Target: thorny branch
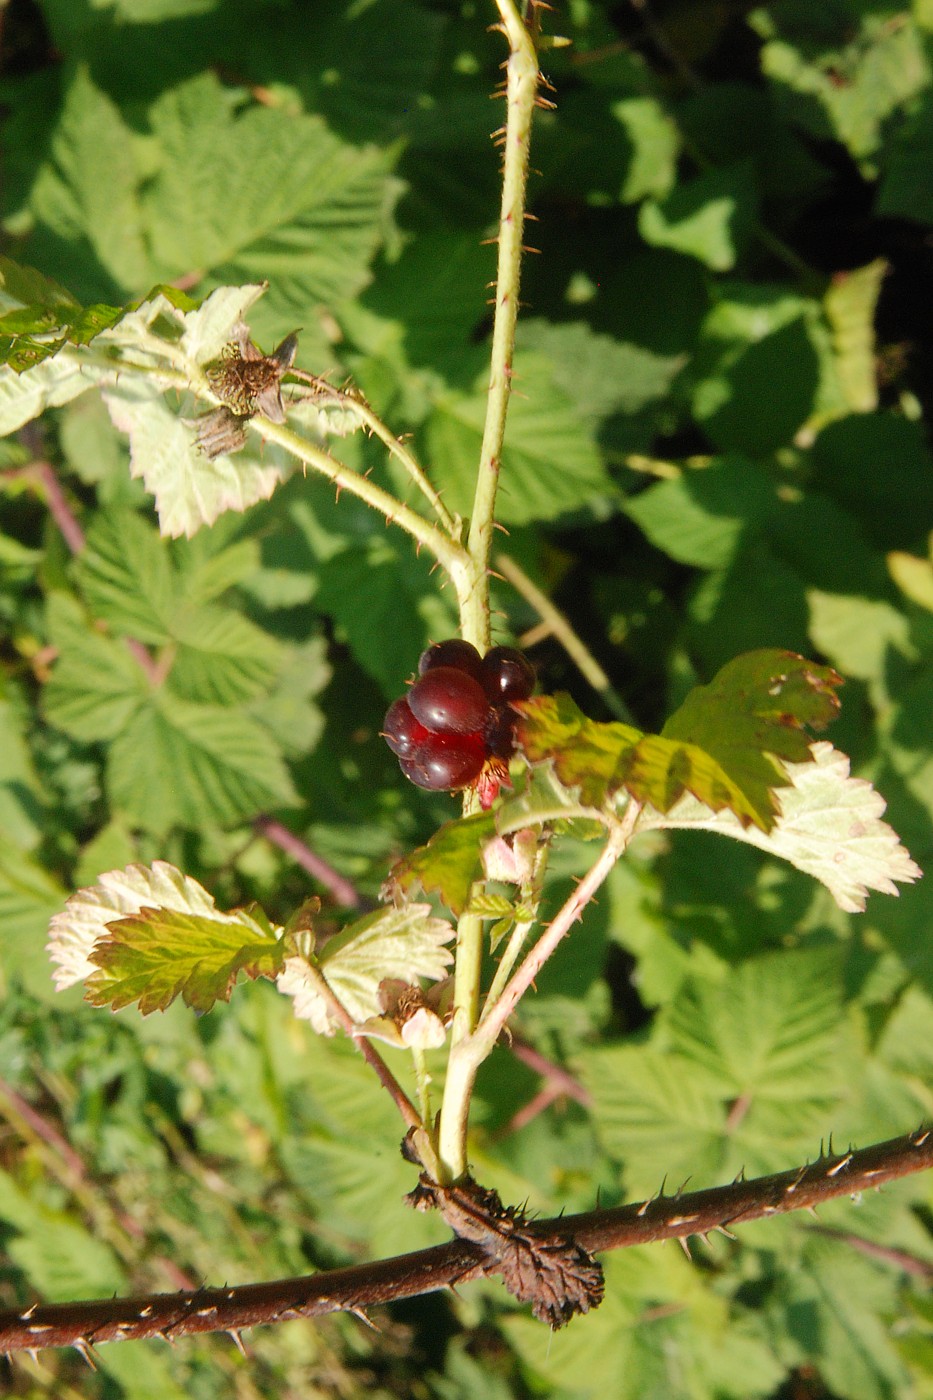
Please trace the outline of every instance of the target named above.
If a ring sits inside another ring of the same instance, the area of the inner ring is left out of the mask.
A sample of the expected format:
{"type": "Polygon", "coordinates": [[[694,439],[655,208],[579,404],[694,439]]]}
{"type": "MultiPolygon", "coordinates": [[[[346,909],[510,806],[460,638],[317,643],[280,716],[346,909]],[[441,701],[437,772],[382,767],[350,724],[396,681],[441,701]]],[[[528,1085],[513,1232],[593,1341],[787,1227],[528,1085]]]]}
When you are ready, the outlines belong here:
{"type": "MultiPolygon", "coordinates": [[[[74,1346],[92,1363],[92,1348],[102,1342],[157,1337],[172,1341],[187,1334],[226,1331],[238,1338],[241,1328],[345,1310],[355,1311],[443,1289],[496,1271],[496,1260],[483,1245],[460,1238],[445,1245],[394,1258],[305,1277],[187,1293],[48,1305],[36,1304],[23,1309],[0,1312],[0,1354],[51,1346],[74,1346]]],[[[855,1151],[832,1153],[798,1169],[711,1189],[531,1223],[528,1228],[546,1248],[550,1241],[571,1239],[584,1250],[597,1252],[723,1230],[749,1221],[801,1209],[811,1209],[834,1197],[854,1194],[933,1166],[933,1128],[922,1128],[910,1134],[855,1151]]]]}

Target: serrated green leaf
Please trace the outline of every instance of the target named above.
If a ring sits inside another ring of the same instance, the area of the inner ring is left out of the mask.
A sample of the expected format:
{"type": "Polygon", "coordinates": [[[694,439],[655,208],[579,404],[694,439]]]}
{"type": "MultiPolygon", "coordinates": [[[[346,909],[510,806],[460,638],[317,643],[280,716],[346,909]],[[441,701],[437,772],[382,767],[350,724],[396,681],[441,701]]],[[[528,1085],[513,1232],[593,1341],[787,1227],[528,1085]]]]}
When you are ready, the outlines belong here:
{"type": "Polygon", "coordinates": [[[570,399],[583,420],[592,426],[615,414],[633,414],[666,397],[672,382],[685,363],[681,355],[660,355],[639,345],[620,341],[616,337],[595,333],[586,322],[555,323],[535,318],[520,321],[517,334],[518,348],[550,360],[555,383],[570,399]]]}
{"type": "MultiPolygon", "coordinates": [[[[505,523],[519,525],[535,520],[549,520],[604,500],[611,488],[593,440],[565,394],[556,385],[553,367],[543,358],[531,353],[516,358],[513,382],[518,391],[511,400],[506,441],[503,449],[498,514],[505,523]]],[[[439,396],[426,428],[432,477],[450,509],[466,513],[471,509],[473,488],[482,439],[488,374],[470,395],[449,391],[439,396]]]]}
{"type": "Polygon", "coordinates": [[[469,913],[485,919],[500,919],[513,920],[515,915],[515,907],[510,899],[500,895],[477,893],[471,900],[468,906],[469,913]]]}
{"type": "Polygon", "coordinates": [[[822,729],[835,718],[840,704],[835,692],[843,679],[829,667],[817,665],[789,652],[762,650],[741,655],[722,668],[709,685],[695,688],[665,724],[661,736],[699,746],[715,760],[744,793],[755,810],[765,818],[756,824],[769,826],[775,810],[772,789],[788,782],[767,755],[789,762],[807,762],[810,756],[806,729],[822,729]]]}
{"type": "Polygon", "coordinates": [[[5,838],[0,838],[0,927],[3,931],[3,942],[0,951],[0,983],[8,989],[11,980],[21,980],[33,995],[45,1000],[51,991],[47,962],[43,951],[44,933],[50,919],[61,907],[65,892],[55,877],[19,846],[5,838]]]}
{"type": "Polygon", "coordinates": [[[127,1287],[125,1273],[110,1246],[64,1212],[52,1208],[35,1196],[20,1188],[6,1171],[0,1171],[0,1217],[13,1233],[4,1246],[8,1258],[19,1267],[39,1295],[50,1300],[66,1301],[82,1295],[108,1296],[127,1287]]]}
{"type": "Polygon", "coordinates": [[[581,1057],[585,1081],[593,1094],[598,1129],[608,1148],[624,1163],[627,1188],[633,1194],[654,1194],[665,1176],[675,1188],[689,1175],[697,1188],[727,1180],[744,1168],[748,1175],[783,1169],[807,1154],[843,1110],[851,1066],[845,1059],[855,1053],[842,1013],[839,957],[834,949],[771,955],[752,959],[729,971],[721,983],[689,978],[671,1004],[663,1010],[649,1046],[624,1045],[585,1052],[581,1057]]]}
{"type": "Polygon", "coordinates": [[[655,484],[625,500],[625,512],[644,532],[649,540],[677,561],[707,569],[728,566],[744,545],[779,507],[778,495],[769,476],[751,461],[732,454],[697,470],[687,470],[676,478],[655,484]]]}
{"type": "Polygon", "coordinates": [[[639,231],[647,243],[693,256],[715,271],[726,271],[734,266],[748,238],[757,213],[758,194],[753,165],[745,161],[706,172],[678,186],[662,201],[647,200],[639,212],[639,231]]]}
{"type": "Polygon", "coordinates": [[[849,913],[863,912],[870,889],[897,896],[897,881],[911,883],[923,874],[890,826],[880,819],[885,810],[884,800],[867,781],[849,777],[849,759],[825,742],[812,744],[807,762],[784,765],[788,783],[777,790],[779,817],[767,831],[742,823],[728,810],[713,815],[702,803],[686,797],[663,817],[646,810],[639,819],[638,829],[667,828],[700,829],[720,833],[759,847],[823,882],[840,908],[849,913]]]}
{"type": "Polygon", "coordinates": [[[534,1389],[582,1400],[605,1394],[617,1400],[752,1400],[772,1394],[784,1371],[751,1318],[704,1283],[701,1271],[676,1252],[637,1246],[605,1256],[606,1296],[603,1305],[542,1342],[542,1328],[530,1318],[516,1312],[503,1319],[503,1330],[517,1351],[534,1389]]]}
{"type": "Polygon", "coordinates": [[[209,914],[143,907],[138,913],[108,921],[106,935],[96,942],[88,957],[98,969],[86,981],[86,999],[94,1006],[110,1006],[114,1011],[135,1003],[143,1015],[166,1008],[180,995],[188,1006],[202,1013],[209,1011],[218,1000],[228,1001],[239,976],[275,978],[284,963],[284,948],[274,929],[242,909],[226,915],[217,910],[209,914]]]}
{"type": "Polygon", "coordinates": [[[686,791],[702,791],[716,811],[728,806],[743,820],[765,824],[769,812],[757,810],[713,758],[694,745],[646,734],[622,723],[599,723],[586,718],[568,695],[562,693],[522,702],[518,738],[523,752],[532,763],[551,758],[560,783],[579,792],[580,800],[590,808],[600,808],[623,788],[637,800],[666,813],[686,791]]]}
{"type": "Polygon", "coordinates": [[[137,863],[103,873],[92,885],[78,890],[68,898],[63,909],[53,918],[49,927],[49,954],[57,969],[53,979],[60,990],[95,974],[95,964],[90,961],[90,955],[97,942],[109,936],[108,927],[111,921],[148,909],[174,912],[201,918],[238,922],[238,915],[229,916],[216,909],[213,897],[203,886],[167,862],[157,860],[150,866],[137,863]]]}
{"type": "Polygon", "coordinates": [[[363,547],[340,550],[320,567],[320,586],[315,598],[316,606],[334,617],[360,664],[380,683],[387,698],[395,698],[411,675],[418,655],[432,640],[451,635],[457,630],[450,600],[439,591],[429,558],[415,555],[407,544],[378,536],[369,538],[363,547]]]}
{"type": "Polygon", "coordinates": [[[145,198],[154,257],[169,277],[189,268],[209,269],[220,281],[270,280],[270,308],[304,315],[306,307],[350,297],[366,282],[368,263],[380,239],[390,191],[386,181],[394,155],[371,147],[357,149],[338,140],[319,118],[256,106],[234,116],[224,90],[213,74],[203,74],[161,95],[151,110],[152,131],[163,152],[162,165],[145,198]]]}
{"type": "MultiPolygon", "coordinates": [[[[432,915],[430,904],[411,904],[398,908],[379,909],[348,926],[327,942],[315,960],[324,978],[357,1025],[384,1014],[379,997],[379,984],[385,979],[397,979],[414,985],[419,978],[440,981],[453,959],[446,945],[456,936],[450,923],[432,915]]],[[[294,998],[295,1015],[310,1021],[319,1034],[332,1034],[337,1025],[303,958],[289,958],[278,981],[280,991],[294,998]]]]}
{"type": "Polygon", "coordinates": [[[252,700],[269,689],[281,665],[284,650],[275,639],[241,614],[217,606],[181,610],[172,626],[172,634],[178,645],[170,676],[170,687],[185,699],[204,703],[231,706],[252,700]]]}
{"type": "Polygon", "coordinates": [[[172,619],[179,603],[171,561],[164,545],[150,525],[133,511],[121,510],[97,518],[90,530],[79,561],[78,578],[83,593],[96,617],[103,619],[116,633],[158,646],[169,640],[172,619]]]}
{"type": "Polygon", "coordinates": [[[852,1396],[854,1400],[899,1400],[913,1388],[896,1350],[887,1318],[898,1311],[896,1274],[856,1255],[846,1242],[811,1235],[793,1268],[781,1271],[769,1310],[775,1324],[792,1337],[808,1363],[815,1366],[833,1392],[852,1396]],[[806,1326],[795,1326],[790,1319],[805,1319],[806,1326]]]}
{"type": "Polygon", "coordinates": [[[48,618],[51,637],[59,652],[51,677],[45,688],[43,699],[45,713],[49,722],[82,742],[110,740],[123,731],[151,691],[145,673],[123,640],[111,639],[88,627],[73,600],[61,594],[52,594],[48,607],[48,618]]]}
{"type": "Polygon", "coordinates": [[[454,914],[461,915],[469,902],[472,886],[482,873],[482,847],[495,833],[495,819],[491,813],[480,813],[444,824],[425,846],[419,848],[404,858],[393,867],[388,880],[389,888],[407,892],[416,882],[427,893],[436,892],[454,914]]]}
{"type": "Polygon", "coordinates": [[[108,757],[107,788],[114,806],[146,830],[161,835],[175,824],[197,827],[227,824],[250,817],[267,808],[293,804],[298,798],[275,739],[250,716],[214,706],[193,704],[162,691],[133,717],[114,739],[108,757]]]}
{"type": "Polygon", "coordinates": [[[150,264],[144,238],[139,190],[140,178],[135,165],[131,132],[113,101],[93,82],[86,67],[78,67],[66,91],[62,113],[52,141],[51,158],[41,170],[30,200],[37,219],[65,241],[85,240],[94,258],[120,288],[132,289],[151,281],[150,264]]]}

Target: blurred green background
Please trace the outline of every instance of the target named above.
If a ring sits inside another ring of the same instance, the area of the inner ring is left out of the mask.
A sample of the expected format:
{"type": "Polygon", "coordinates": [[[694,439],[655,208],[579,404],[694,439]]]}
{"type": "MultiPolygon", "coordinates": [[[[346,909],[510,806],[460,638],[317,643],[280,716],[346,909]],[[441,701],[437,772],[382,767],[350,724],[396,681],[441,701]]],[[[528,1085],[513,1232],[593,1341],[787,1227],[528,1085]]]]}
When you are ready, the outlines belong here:
{"type": "MultiPolygon", "coordinates": [[[[503,548],[552,596],[596,655],[642,727],[656,729],[688,689],[743,649],[781,645],[833,664],[847,679],[833,741],[886,796],[891,821],[921,867],[933,862],[933,471],[925,422],[933,406],[933,4],[846,0],[756,6],[732,0],[557,0],[544,26],[573,40],[544,58],[557,110],[539,113],[533,147],[530,242],[501,507],[503,548]]],[[[71,889],[131,860],[171,859],[228,905],[255,898],[276,918],[316,890],[336,928],[334,901],[251,824],[270,811],[372,899],[390,862],[457,809],[404,783],[377,730],[426,642],[454,631],[452,603],[401,534],[316,480],[294,479],[266,503],[184,542],[164,543],[100,400],[90,393],[0,444],[0,1304],[270,1278],[422,1246],[446,1231],[400,1202],[414,1175],[398,1154],[395,1112],[346,1045],[316,1040],[269,985],[250,985],[207,1017],[98,1013],[51,989],[44,931],[71,889]],[[173,651],[159,694],[140,697],[122,637],[173,651]],[[88,544],[71,557],[40,464],[47,462],[88,544]]],[[[223,283],[269,279],[252,328],[264,350],[299,326],[301,367],[355,382],[396,433],[408,433],[450,506],[467,509],[481,432],[499,166],[490,138],[504,47],[487,0],[15,0],[0,7],[0,250],[53,276],[80,298],[121,304],[166,279],[198,296],[223,283]]],[[[515,1120],[548,1081],[503,1047],[481,1076],[471,1157],[478,1177],[541,1213],[632,1199],[687,1180],[696,1188],[812,1159],[823,1141],[869,1143],[933,1117],[933,885],[922,883],[847,917],[807,878],[729,842],[698,834],[637,844],[521,1011],[520,1036],[577,1078],[577,1090],[515,1120]]],[[[245,1360],[226,1338],[105,1347],[93,1376],[77,1356],[46,1351],[6,1367],[10,1395],[115,1400],[393,1396],[432,1400],[599,1397],[603,1400],[918,1400],[933,1396],[933,1184],[922,1176],[807,1218],[764,1222],[683,1255],[672,1243],[608,1257],[606,1304],[553,1339],[492,1284],[383,1310],[373,1333],[351,1316],[252,1333],[245,1360]]],[[[543,688],[566,688],[597,719],[609,716],[553,639],[530,633],[543,688]]],[[[524,636],[539,619],[510,588],[496,585],[498,640],[524,636]]],[[[400,485],[371,443],[352,439],[336,450],[400,485]]],[[[553,899],[590,855],[561,847],[553,899]]]]}

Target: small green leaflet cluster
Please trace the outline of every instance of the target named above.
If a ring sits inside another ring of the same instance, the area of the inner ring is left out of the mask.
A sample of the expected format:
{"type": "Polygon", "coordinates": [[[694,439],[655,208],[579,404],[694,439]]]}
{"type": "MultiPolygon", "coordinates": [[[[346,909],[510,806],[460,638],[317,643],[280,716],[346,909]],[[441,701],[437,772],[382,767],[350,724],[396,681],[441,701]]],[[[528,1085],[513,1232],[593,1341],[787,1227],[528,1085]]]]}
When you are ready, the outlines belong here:
{"type": "Polygon", "coordinates": [[[626,724],[592,722],[566,694],[523,701],[519,737],[525,757],[537,767],[519,793],[505,800],[496,811],[445,824],[428,843],[396,864],[389,887],[405,892],[415,883],[437,894],[458,915],[469,905],[472,884],[482,875],[484,850],[494,836],[560,821],[575,821],[578,834],[590,833],[580,824],[614,812],[623,798],[641,807],[634,831],[678,827],[713,830],[756,845],[814,876],[827,886],[842,909],[861,911],[869,888],[896,894],[896,881],[914,881],[921,873],[881,817],[886,805],[869,783],[849,777],[849,761],[826,743],[812,744],[805,728],[822,728],[836,716],[838,676],[833,670],[786,652],[764,649],[730,661],[708,685],[694,689],[658,735],[646,735],[626,724]]]}
{"type": "Polygon", "coordinates": [[[258,555],[253,541],[200,550],[176,546],[173,559],[155,530],[133,512],[118,510],[96,517],[75,570],[81,601],[63,592],[51,593],[47,606],[48,632],[58,656],[43,697],[46,720],[82,744],[106,743],[106,783],[113,809],[144,830],[162,837],[172,826],[226,825],[298,799],[285,760],[277,718],[281,704],[294,705],[295,671],[304,672],[303,717],[312,743],[318,729],[310,696],[328,679],[321,657],[284,645],[219,598],[256,568],[258,555]]]}
{"type": "Polygon", "coordinates": [[[143,1015],[166,1008],[179,996],[196,1011],[207,1012],[219,1001],[228,1001],[239,976],[277,980],[280,990],[294,998],[295,1015],[310,1021],[319,1034],[332,1034],[338,1022],[320,984],[324,981],[357,1025],[381,1016],[380,984],[389,977],[411,984],[422,978],[438,981],[452,959],[445,945],[453,938],[453,928],[424,905],[378,910],[348,926],[315,953],[309,910],[300,911],[301,933],[271,924],[258,907],[223,912],[204,888],[166,862],[157,861],[150,867],[139,864],[103,874],[93,886],[75,892],[50,925],[49,949],[59,990],[83,981],[89,1003],[118,1010],[135,1003],[143,1015]]]}

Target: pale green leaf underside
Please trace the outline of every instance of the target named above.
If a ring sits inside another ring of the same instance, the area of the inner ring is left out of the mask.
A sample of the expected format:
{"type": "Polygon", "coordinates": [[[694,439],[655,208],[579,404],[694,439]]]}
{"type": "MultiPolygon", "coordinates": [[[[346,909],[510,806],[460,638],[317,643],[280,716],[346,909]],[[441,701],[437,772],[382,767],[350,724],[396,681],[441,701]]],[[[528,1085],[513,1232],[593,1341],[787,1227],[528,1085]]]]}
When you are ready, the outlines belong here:
{"type": "Polygon", "coordinates": [[[102,874],[94,885],[79,890],[69,897],[63,910],[52,919],[49,929],[49,953],[57,969],[53,975],[57,988],[62,989],[90,976],[97,969],[88,957],[97,940],[106,936],[108,922],[137,912],[146,907],[211,918],[228,919],[234,917],[217,910],[212,896],[198,883],[167,862],[156,861],[150,866],[137,864],[102,874]]]}
{"type": "MultiPolygon", "coordinates": [[[[450,924],[431,915],[430,905],[416,904],[379,910],[348,926],[325,946],[318,959],[320,971],[357,1026],[382,1013],[378,995],[380,982],[388,977],[415,984],[420,977],[435,981],[444,977],[453,957],[446,946],[455,934],[450,924]]],[[[307,973],[306,964],[299,958],[291,958],[277,981],[281,991],[294,997],[296,1015],[311,1022],[318,1033],[331,1034],[334,1028],[330,1012],[307,973]]]]}
{"type": "Polygon", "coordinates": [[[259,500],[267,499],[290,469],[287,454],[272,446],[267,447],[263,461],[251,458],[248,449],[234,457],[222,455],[210,460],[198,446],[195,425],[172,412],[157,385],[147,381],[126,379],[105,392],[104,397],[115,426],[130,436],[131,475],[142,479],[147,491],[154,495],[162,533],[172,537],[191,536],[226,510],[242,511],[259,500]]]}
{"type": "Polygon", "coordinates": [[[704,829],[735,837],[787,861],[826,885],[839,907],[848,912],[862,912],[869,890],[897,895],[897,882],[912,882],[922,875],[890,826],[881,820],[886,804],[869,782],[849,776],[849,760],[824,741],[811,745],[812,762],[784,764],[791,786],[777,788],[775,796],[781,812],[769,833],[754,826],[744,827],[728,808],[715,814],[691,795],[686,795],[664,816],[649,807],[640,816],[637,829],[667,828],[704,829]]]}

